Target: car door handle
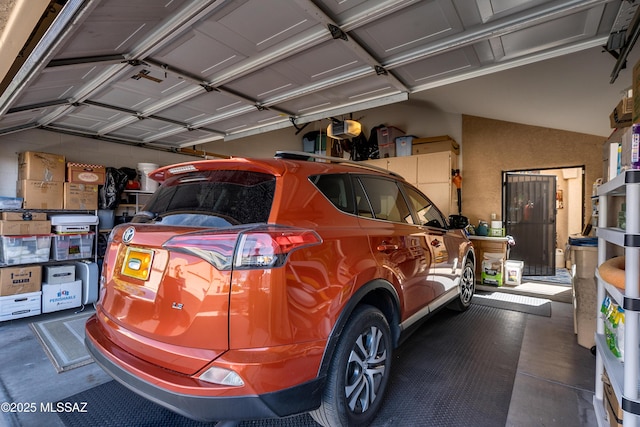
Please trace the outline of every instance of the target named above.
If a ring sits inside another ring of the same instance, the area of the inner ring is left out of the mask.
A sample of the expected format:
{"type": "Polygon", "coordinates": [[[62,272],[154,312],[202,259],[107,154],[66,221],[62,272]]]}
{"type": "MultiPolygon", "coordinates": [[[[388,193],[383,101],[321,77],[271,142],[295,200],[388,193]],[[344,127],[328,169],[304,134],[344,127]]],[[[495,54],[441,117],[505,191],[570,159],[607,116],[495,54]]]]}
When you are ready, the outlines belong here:
{"type": "Polygon", "coordinates": [[[387,253],[398,250],[399,249],[398,245],[386,243],[387,242],[382,242],[381,244],[377,246],[377,250],[381,252],[387,253]]]}

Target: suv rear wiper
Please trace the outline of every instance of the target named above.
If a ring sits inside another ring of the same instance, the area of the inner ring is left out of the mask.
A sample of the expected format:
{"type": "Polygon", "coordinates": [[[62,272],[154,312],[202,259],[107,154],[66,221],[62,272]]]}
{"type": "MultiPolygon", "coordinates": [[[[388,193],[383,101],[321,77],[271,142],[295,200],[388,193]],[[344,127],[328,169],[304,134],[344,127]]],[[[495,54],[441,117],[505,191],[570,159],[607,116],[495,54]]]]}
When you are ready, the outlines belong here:
{"type": "Polygon", "coordinates": [[[149,221],[155,221],[159,222],[163,219],[160,217],[159,213],[155,213],[150,211],[140,211],[134,215],[137,217],[143,217],[149,221]]]}

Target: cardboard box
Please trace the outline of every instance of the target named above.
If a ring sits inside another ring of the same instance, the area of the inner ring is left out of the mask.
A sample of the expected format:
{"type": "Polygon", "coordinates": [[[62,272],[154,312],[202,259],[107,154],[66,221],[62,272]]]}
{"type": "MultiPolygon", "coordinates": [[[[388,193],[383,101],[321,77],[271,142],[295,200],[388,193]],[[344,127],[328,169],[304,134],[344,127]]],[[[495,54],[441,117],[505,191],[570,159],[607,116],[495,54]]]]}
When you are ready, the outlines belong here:
{"type": "Polygon", "coordinates": [[[42,283],[42,313],[48,313],[81,306],[82,294],[82,281],[77,279],[76,281],[57,284],[42,283]]]}
{"type": "Polygon", "coordinates": [[[54,210],[63,208],[63,201],[64,191],[63,182],[53,182],[30,180],[19,180],[17,187],[17,195],[24,199],[23,205],[24,209],[47,209],[54,210]]]}
{"type": "Polygon", "coordinates": [[[504,237],[505,235],[505,228],[489,228],[488,236],[491,237],[504,237]]]}
{"type": "Polygon", "coordinates": [[[47,214],[43,212],[35,212],[26,211],[22,212],[2,212],[0,219],[7,221],[21,221],[26,220],[39,221],[43,221],[47,220],[47,214]]]}
{"type": "Polygon", "coordinates": [[[37,292],[41,291],[41,266],[26,266],[24,267],[20,267],[0,268],[0,296],[7,296],[26,293],[37,292]]]}
{"type": "Polygon", "coordinates": [[[8,296],[0,297],[0,321],[4,321],[37,315],[41,314],[41,292],[34,292],[30,293],[8,296]]]}
{"type": "Polygon", "coordinates": [[[608,416],[610,427],[623,427],[623,412],[618,403],[613,387],[605,370],[603,373],[603,403],[608,416]]]}
{"type": "Polygon", "coordinates": [[[622,153],[623,148],[621,143],[613,142],[615,143],[605,143],[604,150],[608,150],[607,151],[606,155],[603,150],[603,158],[606,157],[607,161],[606,169],[607,175],[603,178],[605,178],[605,182],[609,181],[616,177],[621,171],[622,153]]]}
{"type": "Polygon", "coordinates": [[[74,183],[64,183],[64,204],[63,202],[64,209],[75,210],[98,210],[98,185],[74,183]]]}
{"type": "Polygon", "coordinates": [[[64,182],[65,178],[65,157],[60,155],[46,153],[27,151],[18,154],[18,180],[29,180],[51,182],[64,182]]]}
{"type": "Polygon", "coordinates": [[[448,135],[440,136],[425,138],[417,138],[413,140],[412,154],[416,155],[419,154],[426,154],[445,151],[452,151],[456,154],[459,154],[459,144],[448,135]]]}
{"type": "Polygon", "coordinates": [[[55,265],[51,266],[44,266],[44,282],[50,284],[58,284],[63,283],[72,282],[76,280],[75,271],[75,265],[55,265]]]}
{"type": "Polygon", "coordinates": [[[633,123],[632,118],[632,113],[633,99],[629,98],[624,98],[619,102],[610,115],[610,128],[622,128],[630,126],[633,123]]]}
{"type": "Polygon", "coordinates": [[[88,164],[74,163],[67,163],[67,182],[76,183],[103,185],[105,181],[106,170],[105,166],[88,164]]]}
{"type": "Polygon", "coordinates": [[[633,102],[632,123],[636,123],[640,122],[640,60],[633,66],[632,77],[632,92],[633,102]]]}
{"type": "Polygon", "coordinates": [[[51,231],[51,225],[50,221],[10,221],[0,220],[0,235],[36,235],[49,234],[51,231]]]}

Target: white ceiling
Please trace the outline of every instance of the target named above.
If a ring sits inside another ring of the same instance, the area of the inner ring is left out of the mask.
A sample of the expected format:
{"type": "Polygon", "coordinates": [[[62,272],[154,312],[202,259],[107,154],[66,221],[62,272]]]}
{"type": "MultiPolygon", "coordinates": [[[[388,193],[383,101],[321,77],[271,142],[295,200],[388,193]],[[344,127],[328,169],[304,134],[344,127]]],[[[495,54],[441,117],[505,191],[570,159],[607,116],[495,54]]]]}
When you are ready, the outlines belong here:
{"type": "Polygon", "coordinates": [[[427,103],[430,107],[445,111],[525,124],[607,137],[612,133],[609,116],[627,88],[632,84],[632,67],[640,58],[640,46],[631,51],[627,67],[621,71],[614,84],[610,84],[610,75],[616,60],[600,47],[596,47],[555,58],[431,89],[411,95],[411,99],[427,103]]]}
{"type": "Polygon", "coordinates": [[[410,99],[447,111],[606,136],[609,132],[608,116],[625,88],[631,85],[630,69],[633,62],[610,84],[615,58],[602,50],[612,29],[626,27],[636,11],[627,0],[234,0],[223,1],[183,0],[67,0],[47,33],[0,97],[0,135],[34,127],[157,148],[172,149],[223,139],[227,140],[410,99]]]}

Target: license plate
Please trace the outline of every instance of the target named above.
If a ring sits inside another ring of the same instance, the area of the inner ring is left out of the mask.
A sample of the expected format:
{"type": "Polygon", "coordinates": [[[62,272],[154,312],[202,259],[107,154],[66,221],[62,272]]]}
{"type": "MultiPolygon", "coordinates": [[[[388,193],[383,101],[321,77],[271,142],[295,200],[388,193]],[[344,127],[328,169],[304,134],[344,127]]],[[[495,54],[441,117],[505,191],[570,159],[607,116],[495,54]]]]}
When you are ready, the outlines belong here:
{"type": "Polygon", "coordinates": [[[149,277],[151,267],[153,259],[154,252],[150,250],[128,247],[125,256],[125,261],[123,264],[121,271],[122,274],[133,278],[146,281],[149,277]]]}

